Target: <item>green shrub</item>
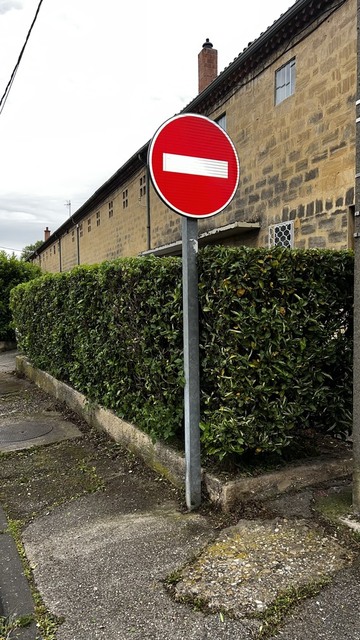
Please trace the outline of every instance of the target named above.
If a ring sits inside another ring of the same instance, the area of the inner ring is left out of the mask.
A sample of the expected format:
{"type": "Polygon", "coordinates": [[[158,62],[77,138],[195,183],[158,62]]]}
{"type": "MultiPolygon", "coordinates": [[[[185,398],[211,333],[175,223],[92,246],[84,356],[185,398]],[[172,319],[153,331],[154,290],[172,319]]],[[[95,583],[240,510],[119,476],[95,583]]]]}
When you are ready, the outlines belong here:
{"type": "Polygon", "coordinates": [[[29,264],[18,260],[15,256],[9,257],[4,251],[0,251],[0,341],[15,341],[15,332],[11,324],[12,320],[12,316],[9,306],[10,290],[20,283],[28,281],[40,275],[40,271],[38,267],[29,264]]]}
{"type": "MultiPolygon", "coordinates": [[[[280,452],[288,446],[299,429],[312,429],[342,435],[348,432],[351,422],[353,256],[348,252],[322,251],[300,251],[213,247],[202,250],[199,255],[199,271],[202,449],[204,453],[219,459],[248,452],[280,452]]],[[[79,267],[65,274],[50,275],[18,287],[12,293],[12,307],[20,345],[34,365],[69,383],[88,397],[136,424],[155,438],[166,440],[183,437],[183,387],[181,261],[176,258],[148,258],[119,259],[93,267],[79,267]]]]}

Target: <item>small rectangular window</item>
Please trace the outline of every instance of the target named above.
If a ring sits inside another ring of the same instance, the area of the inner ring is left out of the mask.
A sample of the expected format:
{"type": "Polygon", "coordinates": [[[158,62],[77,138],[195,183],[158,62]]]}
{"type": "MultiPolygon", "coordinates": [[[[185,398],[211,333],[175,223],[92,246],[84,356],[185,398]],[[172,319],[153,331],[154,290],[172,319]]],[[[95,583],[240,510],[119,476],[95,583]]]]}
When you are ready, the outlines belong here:
{"type": "Polygon", "coordinates": [[[113,201],[110,201],[108,204],[108,212],[109,218],[113,217],[113,201]]]}
{"type": "Polygon", "coordinates": [[[123,200],[123,209],[127,208],[128,206],[128,189],[125,189],[123,192],[122,196],[123,200]]]}
{"type": "Polygon", "coordinates": [[[295,90],[295,59],[292,60],[280,68],[275,72],[275,103],[276,105],[280,103],[288,97],[292,95],[295,90]]]}
{"type": "Polygon", "coordinates": [[[294,225],[293,221],[289,221],[269,226],[269,246],[272,247],[279,246],[289,248],[293,248],[294,244],[294,225]]]}
{"type": "Polygon", "coordinates": [[[140,178],[140,188],[139,197],[141,198],[146,195],[146,175],[145,175],[140,178]]]}
{"type": "Polygon", "coordinates": [[[100,216],[100,211],[96,212],[96,225],[99,226],[100,226],[101,219],[100,216]]]}

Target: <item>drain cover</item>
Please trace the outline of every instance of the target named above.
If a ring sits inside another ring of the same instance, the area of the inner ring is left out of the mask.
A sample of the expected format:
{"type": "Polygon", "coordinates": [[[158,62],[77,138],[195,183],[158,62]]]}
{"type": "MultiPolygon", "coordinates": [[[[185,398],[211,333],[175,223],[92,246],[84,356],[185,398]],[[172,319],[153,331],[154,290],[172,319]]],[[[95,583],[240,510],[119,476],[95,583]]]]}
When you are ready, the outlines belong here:
{"type": "Polygon", "coordinates": [[[2,426],[0,428],[0,443],[12,443],[31,440],[47,435],[53,430],[53,426],[49,426],[49,424],[24,422],[2,426]]]}

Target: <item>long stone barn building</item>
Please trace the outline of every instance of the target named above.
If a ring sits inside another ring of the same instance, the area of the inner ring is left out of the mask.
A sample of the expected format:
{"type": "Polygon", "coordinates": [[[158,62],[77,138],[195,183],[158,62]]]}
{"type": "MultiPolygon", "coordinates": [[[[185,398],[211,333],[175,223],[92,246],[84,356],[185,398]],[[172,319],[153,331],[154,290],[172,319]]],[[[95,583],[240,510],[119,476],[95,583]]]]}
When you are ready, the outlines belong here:
{"type": "MultiPolygon", "coordinates": [[[[255,247],[279,245],[296,248],[323,248],[344,249],[353,247],[356,128],[357,52],[357,0],[298,0],[218,75],[216,50],[207,39],[198,55],[199,75],[199,93],[181,113],[201,114],[215,121],[227,131],[237,150],[240,164],[240,182],[235,197],[222,213],[199,222],[199,244],[217,243],[255,247]]],[[[121,257],[152,253],[156,255],[179,255],[181,251],[181,216],[169,210],[159,198],[151,184],[147,164],[148,141],[86,201],[82,206],[53,233],[46,229],[44,243],[29,258],[48,272],[66,271],[79,264],[90,264],[121,257]]]]}

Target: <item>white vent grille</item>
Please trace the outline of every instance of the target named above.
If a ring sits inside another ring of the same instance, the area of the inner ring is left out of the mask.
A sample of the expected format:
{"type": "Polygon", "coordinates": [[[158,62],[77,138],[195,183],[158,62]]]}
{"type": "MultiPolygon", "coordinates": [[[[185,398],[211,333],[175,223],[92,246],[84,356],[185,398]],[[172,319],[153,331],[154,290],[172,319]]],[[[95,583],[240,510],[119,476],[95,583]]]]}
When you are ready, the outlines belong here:
{"type": "Polygon", "coordinates": [[[289,248],[293,248],[293,222],[291,221],[269,226],[269,246],[272,247],[279,246],[289,248]]]}

